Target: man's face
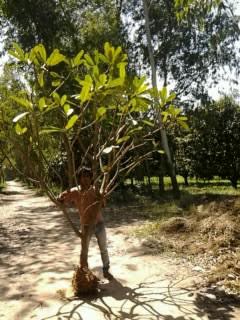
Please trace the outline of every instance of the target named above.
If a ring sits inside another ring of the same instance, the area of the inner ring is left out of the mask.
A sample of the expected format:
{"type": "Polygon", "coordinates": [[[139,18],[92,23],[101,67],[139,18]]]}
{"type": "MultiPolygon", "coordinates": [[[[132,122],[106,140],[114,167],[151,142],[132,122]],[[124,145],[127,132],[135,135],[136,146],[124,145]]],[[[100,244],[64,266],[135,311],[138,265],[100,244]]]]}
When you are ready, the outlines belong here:
{"type": "Polygon", "coordinates": [[[91,184],[91,180],[92,180],[90,176],[88,175],[82,175],[80,178],[80,185],[85,188],[89,188],[91,184]]]}

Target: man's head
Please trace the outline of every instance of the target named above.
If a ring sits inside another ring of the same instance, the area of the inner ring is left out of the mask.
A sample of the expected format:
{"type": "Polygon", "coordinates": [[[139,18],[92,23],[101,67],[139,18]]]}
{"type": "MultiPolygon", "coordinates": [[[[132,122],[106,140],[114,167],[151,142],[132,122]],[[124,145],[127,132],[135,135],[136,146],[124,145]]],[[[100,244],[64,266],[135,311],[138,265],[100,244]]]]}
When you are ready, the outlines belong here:
{"type": "Polygon", "coordinates": [[[79,173],[79,182],[81,187],[85,188],[89,188],[91,186],[93,177],[93,174],[91,169],[86,167],[82,167],[79,173]]]}

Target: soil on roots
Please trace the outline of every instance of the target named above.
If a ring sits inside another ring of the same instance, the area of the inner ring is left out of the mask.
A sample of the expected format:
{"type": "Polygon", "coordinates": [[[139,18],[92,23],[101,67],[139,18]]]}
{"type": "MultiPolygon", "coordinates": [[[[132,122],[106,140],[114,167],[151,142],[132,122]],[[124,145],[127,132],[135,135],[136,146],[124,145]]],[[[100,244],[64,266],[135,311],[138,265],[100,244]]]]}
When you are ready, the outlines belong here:
{"type": "Polygon", "coordinates": [[[83,268],[79,266],[78,266],[75,271],[72,280],[72,286],[74,294],[74,295],[78,296],[84,294],[89,294],[97,292],[98,285],[99,279],[95,276],[93,272],[87,268],[83,268]]]}

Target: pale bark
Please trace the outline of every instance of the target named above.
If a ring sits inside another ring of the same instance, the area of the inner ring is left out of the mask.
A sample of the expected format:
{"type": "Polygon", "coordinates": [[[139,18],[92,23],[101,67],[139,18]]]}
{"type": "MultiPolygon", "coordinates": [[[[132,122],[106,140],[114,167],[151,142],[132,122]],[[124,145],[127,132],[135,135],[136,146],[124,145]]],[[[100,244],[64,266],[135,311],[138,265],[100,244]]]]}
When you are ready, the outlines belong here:
{"type": "MultiPolygon", "coordinates": [[[[154,101],[154,105],[156,113],[158,125],[160,126],[161,139],[164,152],[165,152],[169,168],[169,170],[171,178],[172,185],[175,196],[179,197],[179,190],[178,183],[177,183],[175,170],[170,151],[166,132],[165,128],[163,127],[162,118],[161,112],[159,106],[158,108],[159,102],[157,98],[155,98],[154,101]]],[[[149,19],[148,5],[148,1],[147,0],[143,0],[144,15],[145,23],[145,27],[149,57],[151,67],[152,79],[152,87],[157,89],[157,73],[152,44],[150,28],[149,19]]]]}

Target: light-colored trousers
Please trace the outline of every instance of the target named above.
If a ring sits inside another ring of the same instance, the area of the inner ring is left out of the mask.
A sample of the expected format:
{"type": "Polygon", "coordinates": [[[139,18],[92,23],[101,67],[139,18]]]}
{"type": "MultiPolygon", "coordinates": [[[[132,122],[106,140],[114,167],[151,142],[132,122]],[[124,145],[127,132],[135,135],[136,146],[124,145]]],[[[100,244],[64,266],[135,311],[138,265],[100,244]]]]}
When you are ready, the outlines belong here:
{"type": "Polygon", "coordinates": [[[96,236],[100,252],[103,265],[103,269],[108,269],[110,264],[107,246],[107,242],[105,226],[104,222],[99,222],[95,225],[81,225],[82,238],[81,243],[82,245],[80,257],[80,263],[81,267],[88,267],[88,254],[90,241],[93,234],[96,236]]]}

